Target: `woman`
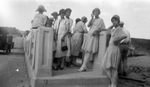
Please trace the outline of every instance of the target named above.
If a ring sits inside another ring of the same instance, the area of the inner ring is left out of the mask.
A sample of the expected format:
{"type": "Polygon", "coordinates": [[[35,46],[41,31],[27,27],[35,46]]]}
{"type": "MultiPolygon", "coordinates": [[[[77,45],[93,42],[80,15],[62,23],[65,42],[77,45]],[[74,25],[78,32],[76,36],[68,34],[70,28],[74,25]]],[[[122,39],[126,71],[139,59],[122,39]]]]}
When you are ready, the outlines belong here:
{"type": "Polygon", "coordinates": [[[32,23],[32,29],[36,29],[41,26],[45,26],[47,20],[47,16],[42,13],[46,12],[46,10],[43,5],[39,5],[37,10],[35,10],[39,12],[39,13],[35,15],[33,20],[32,23]]]}
{"type": "Polygon", "coordinates": [[[61,9],[59,12],[59,14],[61,18],[58,25],[58,33],[57,44],[55,57],[57,58],[58,69],[63,70],[64,66],[64,58],[66,55],[67,51],[62,51],[61,47],[62,49],[62,44],[66,44],[67,40],[68,40],[67,36],[68,30],[68,23],[66,19],[65,18],[65,14],[66,14],[64,9],[61,9]]]}
{"type": "Polygon", "coordinates": [[[54,34],[54,41],[57,41],[57,33],[59,21],[59,17],[58,19],[59,14],[55,11],[51,14],[53,17],[54,21],[53,22],[54,34]]]}
{"type": "Polygon", "coordinates": [[[117,82],[118,70],[117,72],[119,61],[120,63],[120,52],[119,45],[120,41],[126,38],[126,34],[124,33],[122,29],[119,25],[120,21],[120,17],[118,15],[114,15],[111,20],[111,21],[113,25],[114,28],[115,26],[115,29],[111,29],[111,37],[109,43],[109,45],[105,53],[104,58],[105,59],[102,65],[104,70],[110,81],[110,86],[108,87],[116,87],[117,82]]]}
{"type": "Polygon", "coordinates": [[[76,18],[74,27],[73,28],[72,33],[73,33],[77,23],[81,21],[81,19],[80,18],[76,18]]]}
{"type": "Polygon", "coordinates": [[[75,21],[75,25],[80,21],[82,20],[79,18],[78,17],[75,21]]]}
{"type": "Polygon", "coordinates": [[[52,27],[53,21],[54,21],[52,17],[49,18],[47,15],[47,20],[45,26],[46,27],[52,27]]]}
{"type": "Polygon", "coordinates": [[[76,58],[78,57],[79,53],[81,50],[81,49],[83,42],[83,37],[84,33],[87,33],[86,25],[85,24],[87,21],[87,17],[83,17],[82,16],[81,21],[78,22],[75,27],[74,30],[71,40],[71,63],[74,65],[76,65],[76,58]]]}
{"type": "Polygon", "coordinates": [[[95,8],[92,12],[91,17],[92,17],[88,25],[88,27],[90,27],[89,31],[85,37],[84,40],[82,48],[84,52],[84,58],[83,63],[79,70],[77,71],[86,71],[87,69],[87,64],[89,61],[91,57],[92,56],[93,56],[98,53],[98,49],[99,47],[98,45],[99,41],[98,36],[99,38],[99,30],[104,29],[105,29],[105,25],[102,18],[99,17],[100,13],[101,13],[99,8],[95,8]]]}
{"type": "Polygon", "coordinates": [[[68,9],[65,9],[66,15],[66,19],[68,23],[68,29],[67,40],[68,38],[67,43],[68,50],[65,61],[67,66],[68,66],[68,63],[70,59],[71,51],[71,41],[70,40],[72,35],[71,31],[72,32],[73,19],[71,18],[70,18],[72,11],[70,8],[66,8],[68,9]]]}

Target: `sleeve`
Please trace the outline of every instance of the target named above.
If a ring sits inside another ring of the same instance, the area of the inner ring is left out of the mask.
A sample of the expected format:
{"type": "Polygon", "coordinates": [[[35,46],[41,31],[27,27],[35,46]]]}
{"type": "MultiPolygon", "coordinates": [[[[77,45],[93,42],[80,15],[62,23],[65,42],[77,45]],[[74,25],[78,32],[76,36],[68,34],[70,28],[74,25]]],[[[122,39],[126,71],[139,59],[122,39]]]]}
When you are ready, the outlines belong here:
{"type": "Polygon", "coordinates": [[[47,21],[47,17],[44,15],[40,18],[39,25],[40,26],[45,26],[47,21]]]}
{"type": "Polygon", "coordinates": [[[105,25],[103,19],[101,19],[99,23],[98,29],[105,29],[105,25]]]}
{"type": "Polygon", "coordinates": [[[115,31],[114,36],[114,40],[119,40],[119,39],[127,36],[124,31],[120,28],[117,28],[115,31]]]}

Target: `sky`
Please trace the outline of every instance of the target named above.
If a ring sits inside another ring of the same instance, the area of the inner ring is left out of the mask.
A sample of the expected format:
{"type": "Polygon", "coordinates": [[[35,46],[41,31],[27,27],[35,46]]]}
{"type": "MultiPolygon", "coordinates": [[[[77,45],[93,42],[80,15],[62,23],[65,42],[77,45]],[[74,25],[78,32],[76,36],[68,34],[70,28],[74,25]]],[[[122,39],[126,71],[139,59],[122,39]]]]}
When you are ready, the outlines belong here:
{"type": "Polygon", "coordinates": [[[75,20],[77,18],[81,18],[82,16],[86,16],[89,21],[91,17],[90,16],[93,9],[98,7],[99,9],[100,7],[101,12],[100,16],[104,21],[106,28],[110,26],[112,24],[110,20],[112,16],[116,14],[120,16],[122,22],[123,21],[125,23],[124,28],[128,30],[130,32],[131,36],[131,37],[140,38],[150,39],[150,0],[1,0],[0,5],[0,26],[4,26],[15,27],[20,30],[22,31],[29,30],[31,27],[31,21],[36,13],[37,13],[36,10],[39,4],[40,5],[44,5],[47,11],[44,14],[50,17],[52,12],[55,11],[59,12],[60,9],[65,8],[71,8],[72,10],[71,18],[75,20]]]}

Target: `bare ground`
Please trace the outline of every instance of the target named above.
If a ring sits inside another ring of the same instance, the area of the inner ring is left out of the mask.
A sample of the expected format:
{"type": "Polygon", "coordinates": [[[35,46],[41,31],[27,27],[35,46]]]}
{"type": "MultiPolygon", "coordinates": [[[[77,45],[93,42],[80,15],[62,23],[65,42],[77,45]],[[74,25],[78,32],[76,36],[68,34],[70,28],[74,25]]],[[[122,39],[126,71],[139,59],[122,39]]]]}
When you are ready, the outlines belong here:
{"type": "Polygon", "coordinates": [[[14,49],[11,50],[13,51],[9,54],[6,54],[2,51],[0,51],[0,87],[29,87],[29,80],[27,72],[26,64],[25,63],[23,50],[22,47],[23,49],[22,42],[22,38],[18,37],[17,36],[14,40],[15,44],[14,49]]]}

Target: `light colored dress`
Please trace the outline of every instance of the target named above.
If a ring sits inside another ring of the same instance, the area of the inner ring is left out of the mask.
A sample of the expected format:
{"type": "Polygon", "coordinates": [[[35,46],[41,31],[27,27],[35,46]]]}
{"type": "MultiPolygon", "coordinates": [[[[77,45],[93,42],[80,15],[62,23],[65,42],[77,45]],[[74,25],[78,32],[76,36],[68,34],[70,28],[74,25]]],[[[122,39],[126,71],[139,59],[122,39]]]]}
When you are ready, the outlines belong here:
{"type": "Polygon", "coordinates": [[[73,36],[72,34],[71,41],[71,55],[78,56],[80,51],[81,51],[81,49],[83,42],[83,36],[86,31],[87,33],[87,30],[85,24],[81,21],[77,23],[74,29],[73,36]]]}
{"type": "Polygon", "coordinates": [[[71,52],[71,40],[70,42],[71,38],[71,35],[73,22],[73,19],[69,18],[70,19],[66,18],[67,23],[69,31],[68,29],[68,35],[66,35],[67,42],[68,52],[67,50],[67,55],[65,56],[70,56],[71,52]]]}
{"type": "Polygon", "coordinates": [[[36,27],[45,26],[47,19],[46,15],[42,14],[39,14],[39,13],[35,15],[33,20],[32,27],[36,27]]]}
{"type": "Polygon", "coordinates": [[[67,17],[66,20],[67,20],[69,25],[69,30],[70,28],[69,32],[73,32],[72,31],[73,19],[71,18],[68,19],[67,17]]]}
{"type": "Polygon", "coordinates": [[[111,68],[112,67],[118,69],[118,65],[120,60],[120,50],[118,45],[117,47],[114,43],[114,40],[115,42],[117,38],[118,40],[118,38],[126,36],[126,35],[123,31],[121,27],[117,27],[117,28],[111,30],[111,37],[109,43],[109,45],[104,55],[104,60],[103,65],[102,63],[103,68],[111,68]]]}
{"type": "Polygon", "coordinates": [[[101,29],[105,29],[105,25],[103,19],[99,18],[95,19],[94,18],[92,25],[89,30],[89,32],[85,35],[84,42],[83,41],[82,49],[86,52],[93,53],[97,53],[99,48],[99,36],[98,35],[94,36],[91,34],[96,30],[101,29]]]}
{"type": "Polygon", "coordinates": [[[56,53],[55,57],[58,58],[66,56],[67,51],[63,51],[61,50],[62,44],[67,44],[66,41],[67,43],[68,38],[66,35],[65,39],[66,40],[62,43],[61,39],[64,35],[66,32],[67,30],[68,32],[67,28],[68,30],[67,26],[67,22],[68,23],[66,19],[62,19],[64,20],[59,20],[61,21],[59,26],[58,33],[57,45],[56,49],[56,53]]]}
{"type": "Polygon", "coordinates": [[[54,41],[57,39],[57,32],[60,19],[57,18],[54,22],[52,27],[54,28],[54,39],[55,39],[53,42],[53,51],[56,51],[57,43],[58,42],[54,41]]]}

